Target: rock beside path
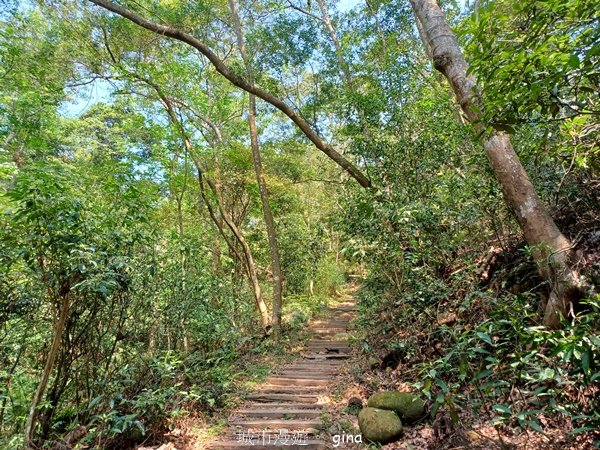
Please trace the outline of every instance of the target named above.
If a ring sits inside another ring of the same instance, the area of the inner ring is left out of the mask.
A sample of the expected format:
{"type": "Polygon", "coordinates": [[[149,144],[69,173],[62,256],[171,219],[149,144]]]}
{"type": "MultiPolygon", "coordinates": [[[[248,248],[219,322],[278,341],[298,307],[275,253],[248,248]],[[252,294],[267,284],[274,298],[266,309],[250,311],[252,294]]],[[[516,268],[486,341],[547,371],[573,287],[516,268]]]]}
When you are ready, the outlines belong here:
{"type": "Polygon", "coordinates": [[[358,417],[358,421],[361,432],[364,439],[373,442],[384,444],[398,440],[402,432],[403,428],[400,418],[392,411],[370,407],[362,409],[358,417]]]}
{"type": "Polygon", "coordinates": [[[406,392],[388,391],[372,394],[367,403],[368,407],[376,408],[384,410],[394,411],[402,420],[409,422],[413,422],[423,417],[425,413],[425,403],[418,395],[406,392]]]}

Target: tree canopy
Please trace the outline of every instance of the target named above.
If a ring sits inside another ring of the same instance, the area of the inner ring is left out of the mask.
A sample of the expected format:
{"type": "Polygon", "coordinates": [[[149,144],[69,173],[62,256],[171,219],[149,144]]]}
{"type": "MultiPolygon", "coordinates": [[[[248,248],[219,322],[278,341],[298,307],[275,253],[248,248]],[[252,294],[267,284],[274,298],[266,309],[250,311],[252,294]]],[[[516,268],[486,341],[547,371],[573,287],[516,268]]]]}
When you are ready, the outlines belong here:
{"type": "MultiPolygon", "coordinates": [[[[268,369],[295,352],[306,337],[307,323],[348,289],[358,302],[347,391],[370,394],[383,388],[408,388],[425,398],[429,416],[419,425],[432,430],[424,448],[450,448],[472,428],[492,442],[524,446],[521,436],[536,433],[531,448],[546,448],[550,435],[564,448],[592,448],[600,423],[599,251],[600,163],[599,145],[600,29],[597,2],[589,0],[534,1],[336,0],[156,0],[6,1],[0,15],[0,449],[121,449],[163,443],[168,432],[186,423],[197,447],[268,369]]],[[[407,445],[420,441],[417,426],[405,432],[407,445]]],[[[347,409],[348,428],[357,425],[347,409]]]]}

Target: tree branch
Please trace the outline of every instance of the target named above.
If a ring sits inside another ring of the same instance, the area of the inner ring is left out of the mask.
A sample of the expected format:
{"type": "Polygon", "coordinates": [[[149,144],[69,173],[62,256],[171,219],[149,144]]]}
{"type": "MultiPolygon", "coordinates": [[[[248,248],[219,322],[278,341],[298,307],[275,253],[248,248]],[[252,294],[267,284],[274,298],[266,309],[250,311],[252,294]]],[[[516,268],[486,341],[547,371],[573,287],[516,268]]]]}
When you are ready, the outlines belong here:
{"type": "Polygon", "coordinates": [[[371,182],[356,166],[345,158],[329,144],[324,141],[311,127],[308,123],[283,101],[266,91],[254,85],[244,78],[234,73],[208,46],[198,39],[176,28],[155,23],[126,8],[107,0],[89,0],[90,2],[119,15],[144,28],[154,33],[172,38],[188,44],[204,55],[211,63],[219,73],[236,86],[258,97],[277,108],[296,124],[305,135],[319,149],[346,171],[364,187],[371,187],[371,182]]]}

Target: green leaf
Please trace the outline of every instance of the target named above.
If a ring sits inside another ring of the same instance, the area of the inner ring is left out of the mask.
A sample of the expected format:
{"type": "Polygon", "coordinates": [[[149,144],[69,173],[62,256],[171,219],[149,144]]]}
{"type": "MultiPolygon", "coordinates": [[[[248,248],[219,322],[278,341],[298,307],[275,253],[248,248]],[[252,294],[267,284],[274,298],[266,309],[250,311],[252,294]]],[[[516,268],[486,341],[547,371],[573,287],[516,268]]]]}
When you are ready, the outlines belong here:
{"type": "Polygon", "coordinates": [[[492,341],[489,335],[483,332],[479,331],[476,333],[479,338],[490,345],[494,345],[492,343],[492,341]]]}
{"type": "Polygon", "coordinates": [[[512,415],[513,414],[511,409],[505,405],[499,404],[495,404],[491,407],[497,411],[510,415],[512,415]]]}
{"type": "Polygon", "coordinates": [[[533,420],[529,420],[525,422],[527,425],[536,431],[540,433],[544,433],[544,432],[541,426],[538,421],[533,420]]]}
{"type": "Polygon", "coordinates": [[[571,54],[568,60],[568,64],[571,68],[575,69],[579,68],[581,62],[580,61],[579,57],[575,54],[571,54]]]}

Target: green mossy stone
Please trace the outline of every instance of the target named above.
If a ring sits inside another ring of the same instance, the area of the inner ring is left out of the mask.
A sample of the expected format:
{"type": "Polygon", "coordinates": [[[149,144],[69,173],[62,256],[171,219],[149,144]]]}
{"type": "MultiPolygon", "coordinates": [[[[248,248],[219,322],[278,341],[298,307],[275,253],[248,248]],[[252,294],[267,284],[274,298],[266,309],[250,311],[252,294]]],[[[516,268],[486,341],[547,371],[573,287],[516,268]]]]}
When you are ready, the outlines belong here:
{"type": "Polygon", "coordinates": [[[398,440],[402,432],[403,428],[400,418],[394,412],[375,408],[368,407],[361,410],[358,416],[358,422],[363,438],[369,441],[384,444],[398,440]]]}
{"type": "Polygon", "coordinates": [[[425,402],[418,396],[411,393],[391,391],[381,392],[372,395],[367,402],[367,406],[380,409],[394,411],[400,418],[409,422],[415,421],[423,417],[425,412],[425,402]]]}

